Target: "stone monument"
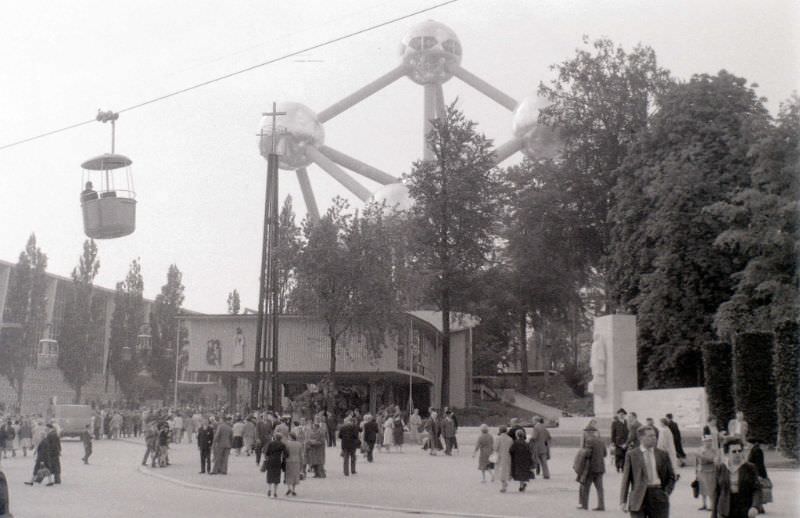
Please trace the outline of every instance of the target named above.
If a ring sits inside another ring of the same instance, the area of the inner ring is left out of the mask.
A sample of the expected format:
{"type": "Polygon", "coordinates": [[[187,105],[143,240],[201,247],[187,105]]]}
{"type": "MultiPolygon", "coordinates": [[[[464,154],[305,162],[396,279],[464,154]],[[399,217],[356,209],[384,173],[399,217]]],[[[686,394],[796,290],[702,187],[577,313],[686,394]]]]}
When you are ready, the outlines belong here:
{"type": "Polygon", "coordinates": [[[591,351],[590,365],[592,372],[592,379],[589,384],[589,390],[594,396],[594,412],[596,417],[611,418],[622,404],[624,391],[637,391],[636,317],[632,315],[614,314],[594,318],[594,336],[591,351]]]}

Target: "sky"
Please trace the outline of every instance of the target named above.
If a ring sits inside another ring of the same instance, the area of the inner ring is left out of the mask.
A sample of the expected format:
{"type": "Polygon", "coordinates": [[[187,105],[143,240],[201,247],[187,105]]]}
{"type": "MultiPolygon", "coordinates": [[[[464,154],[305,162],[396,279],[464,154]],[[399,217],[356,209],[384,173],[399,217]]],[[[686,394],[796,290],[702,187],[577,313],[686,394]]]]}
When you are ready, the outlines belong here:
{"type": "MultiPolygon", "coordinates": [[[[261,116],[277,101],[297,101],[318,112],[399,65],[399,42],[412,25],[431,19],[446,24],[458,35],[463,49],[462,66],[517,100],[534,95],[539,82],[553,79],[551,65],[571,58],[586,35],[593,39],[604,35],[629,50],[639,42],[654,48],[660,64],[680,80],[725,69],[754,83],[773,115],[800,84],[800,5],[796,1],[690,0],[461,0],[414,17],[121,114],[117,126],[116,151],[131,157],[137,200],[137,231],[128,237],[98,241],[101,269],[95,283],[110,288],[125,277],[132,259],[141,258],[147,298],[153,298],[165,283],[168,266],[175,263],[183,273],[187,309],[210,313],[225,313],[227,293],[238,288],[244,307],[256,308],[267,162],[259,155],[257,134],[261,116]]],[[[435,0],[269,0],[170,0],[76,0],[69,2],[35,0],[0,4],[0,146],[94,118],[98,109],[116,111],[441,3],[435,0]]],[[[0,259],[15,262],[32,232],[49,259],[48,271],[67,276],[78,261],[84,239],[79,199],[82,161],[110,150],[110,125],[96,122],[0,151],[0,259]]],[[[422,154],[423,88],[405,77],[324,124],[325,144],[398,177],[422,154]]],[[[455,101],[481,132],[499,144],[511,139],[511,112],[454,78],[443,85],[447,103],[455,101]]],[[[345,197],[356,208],[362,204],[315,165],[308,169],[321,212],[335,196],[345,197]]],[[[306,211],[293,171],[280,171],[280,198],[292,196],[299,223],[306,211]]],[[[371,192],[380,186],[358,178],[371,192]]]]}

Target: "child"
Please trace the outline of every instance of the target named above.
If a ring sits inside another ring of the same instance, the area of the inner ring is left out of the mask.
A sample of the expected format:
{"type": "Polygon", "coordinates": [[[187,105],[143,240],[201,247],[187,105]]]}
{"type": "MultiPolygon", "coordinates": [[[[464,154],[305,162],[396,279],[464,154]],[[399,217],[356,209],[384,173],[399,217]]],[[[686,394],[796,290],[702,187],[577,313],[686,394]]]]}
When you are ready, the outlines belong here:
{"type": "Polygon", "coordinates": [[[88,465],[88,460],[92,453],[92,437],[89,423],[87,424],[84,431],[82,432],[80,437],[83,444],[84,449],[84,453],[83,462],[88,465]]]}

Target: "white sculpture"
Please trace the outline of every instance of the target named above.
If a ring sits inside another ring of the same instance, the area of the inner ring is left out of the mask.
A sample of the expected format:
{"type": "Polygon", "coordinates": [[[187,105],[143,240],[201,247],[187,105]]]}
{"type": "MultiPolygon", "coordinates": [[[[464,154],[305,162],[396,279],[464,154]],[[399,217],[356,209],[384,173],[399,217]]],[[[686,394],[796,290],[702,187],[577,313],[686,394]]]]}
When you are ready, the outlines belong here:
{"type": "Polygon", "coordinates": [[[607,360],[605,340],[601,335],[596,334],[591,347],[590,365],[592,373],[592,379],[588,386],[588,391],[593,394],[604,395],[606,391],[606,368],[607,360]]]}

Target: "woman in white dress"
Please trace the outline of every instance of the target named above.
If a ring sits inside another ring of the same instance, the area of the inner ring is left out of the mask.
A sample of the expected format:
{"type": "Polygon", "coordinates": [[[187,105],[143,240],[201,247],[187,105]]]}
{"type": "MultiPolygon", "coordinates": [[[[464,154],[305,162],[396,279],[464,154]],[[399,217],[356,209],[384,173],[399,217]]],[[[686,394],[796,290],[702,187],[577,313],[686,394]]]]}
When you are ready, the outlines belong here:
{"type": "Polygon", "coordinates": [[[495,468],[495,473],[501,483],[501,487],[500,492],[506,493],[508,482],[511,477],[511,462],[510,449],[513,441],[508,434],[506,426],[500,426],[498,432],[497,438],[494,442],[494,447],[497,454],[497,460],[495,468]]]}
{"type": "Polygon", "coordinates": [[[383,446],[388,452],[394,443],[393,438],[394,420],[388,415],[384,421],[383,426],[384,430],[383,435],[383,441],[382,448],[383,446]]]}

